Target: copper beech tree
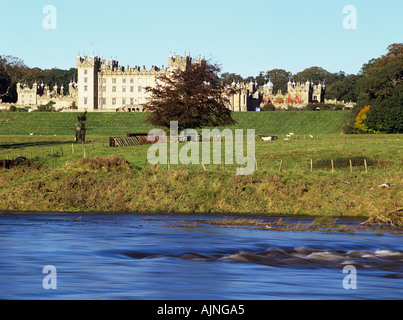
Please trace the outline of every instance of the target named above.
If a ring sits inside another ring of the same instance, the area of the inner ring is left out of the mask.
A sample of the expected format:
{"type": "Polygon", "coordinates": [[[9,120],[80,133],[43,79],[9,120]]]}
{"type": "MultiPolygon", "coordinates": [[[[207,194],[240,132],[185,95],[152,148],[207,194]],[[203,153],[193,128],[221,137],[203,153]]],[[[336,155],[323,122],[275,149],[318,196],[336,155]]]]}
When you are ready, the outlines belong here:
{"type": "Polygon", "coordinates": [[[218,74],[220,70],[219,66],[211,64],[202,59],[201,62],[189,65],[183,69],[175,69],[171,72],[157,76],[156,81],[157,83],[155,87],[149,87],[145,88],[147,92],[151,93],[150,100],[147,108],[150,112],[147,122],[157,127],[166,128],[170,128],[170,121],[178,121],[178,130],[223,126],[236,124],[231,115],[231,110],[226,106],[231,89],[228,85],[220,80],[218,74]]]}

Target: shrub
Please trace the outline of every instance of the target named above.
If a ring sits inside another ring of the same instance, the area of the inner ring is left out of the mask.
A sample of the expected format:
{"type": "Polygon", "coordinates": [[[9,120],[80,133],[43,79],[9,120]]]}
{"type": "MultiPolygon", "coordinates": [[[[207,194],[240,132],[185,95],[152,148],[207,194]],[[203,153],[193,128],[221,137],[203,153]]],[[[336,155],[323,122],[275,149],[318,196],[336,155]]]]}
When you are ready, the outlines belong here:
{"type": "Polygon", "coordinates": [[[276,111],[276,110],[275,106],[271,103],[269,103],[265,104],[262,108],[261,106],[261,111],[276,111]]]}

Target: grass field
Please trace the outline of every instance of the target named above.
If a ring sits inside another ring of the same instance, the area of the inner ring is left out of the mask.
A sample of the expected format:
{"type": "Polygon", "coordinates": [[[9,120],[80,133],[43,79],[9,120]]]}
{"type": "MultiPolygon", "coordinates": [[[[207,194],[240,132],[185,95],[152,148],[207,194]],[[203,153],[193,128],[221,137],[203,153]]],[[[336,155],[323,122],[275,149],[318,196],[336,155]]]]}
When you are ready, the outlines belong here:
{"type": "MultiPolygon", "coordinates": [[[[129,130],[131,121],[139,122],[143,114],[90,114],[88,121],[99,121],[98,134],[90,133],[86,145],[75,144],[73,153],[73,134],[67,135],[67,119],[75,120],[71,114],[57,115],[60,135],[49,134],[49,128],[59,129],[45,116],[52,125],[42,132],[48,135],[0,135],[0,159],[23,156],[32,160],[32,168],[19,168],[0,172],[0,210],[13,211],[123,212],[237,213],[247,214],[306,215],[339,217],[362,216],[385,222],[399,221],[403,210],[402,175],[403,145],[400,135],[340,135],[341,120],[347,113],[339,112],[268,112],[262,117],[266,124],[256,123],[259,113],[237,115],[239,127],[250,128],[258,127],[256,134],[280,134],[279,141],[265,142],[256,139],[256,151],[257,169],[253,175],[241,177],[235,174],[237,165],[205,165],[206,172],[202,165],[166,165],[152,166],[146,162],[149,146],[138,146],[119,148],[109,148],[107,142],[109,133],[114,136],[122,136],[129,132],[148,131],[150,127],[137,125],[138,130],[129,130]],[[325,115],[329,117],[327,127],[320,130],[310,122],[325,115]],[[304,118],[305,127],[296,121],[280,120],[285,115],[304,118]],[[281,136],[292,131],[296,133],[292,140],[287,141],[281,136]],[[264,131],[267,125],[277,132],[264,131]],[[352,173],[348,160],[353,159],[352,173]],[[120,128],[118,134],[112,134],[115,128],[120,128]],[[83,146],[87,159],[83,159],[83,146]],[[308,134],[314,134],[314,139],[309,138],[308,134]],[[116,116],[116,122],[109,120],[116,116]],[[331,159],[334,164],[334,171],[331,165],[331,159]],[[368,166],[364,167],[364,158],[368,166]]],[[[28,121],[25,126],[32,129],[34,125],[28,121]]],[[[33,114],[40,122],[45,123],[37,114],[33,114]]]]}
{"type": "MultiPolygon", "coordinates": [[[[350,111],[332,111],[312,112],[308,111],[300,112],[282,112],[261,112],[233,113],[234,118],[238,123],[230,128],[237,129],[255,129],[257,134],[279,135],[287,134],[291,132],[302,135],[333,134],[337,134],[341,133],[341,127],[347,120],[350,116],[350,111]]],[[[77,121],[78,113],[12,113],[4,112],[0,114],[0,135],[30,135],[32,132],[34,135],[65,136],[69,136],[74,135],[74,126],[77,121]]],[[[145,122],[147,115],[146,113],[92,113],[87,116],[87,132],[88,136],[125,136],[130,132],[141,133],[148,132],[154,127],[145,122]]]]}

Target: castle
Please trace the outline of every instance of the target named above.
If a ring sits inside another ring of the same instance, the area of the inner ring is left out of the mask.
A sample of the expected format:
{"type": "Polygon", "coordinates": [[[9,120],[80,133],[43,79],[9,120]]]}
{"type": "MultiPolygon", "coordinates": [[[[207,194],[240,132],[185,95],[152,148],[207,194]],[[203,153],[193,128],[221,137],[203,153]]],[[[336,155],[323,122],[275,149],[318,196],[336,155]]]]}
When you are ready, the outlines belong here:
{"type": "MultiPolygon", "coordinates": [[[[16,105],[35,109],[41,105],[47,105],[51,100],[55,103],[54,107],[59,110],[68,111],[72,110],[94,112],[113,112],[120,111],[139,112],[146,111],[146,106],[150,96],[143,88],[156,86],[157,76],[162,73],[167,74],[176,69],[184,69],[191,64],[201,63],[202,59],[196,60],[185,54],[185,56],[168,56],[168,68],[153,66],[148,70],[137,66],[133,68],[120,66],[118,60],[105,60],[95,56],[89,57],[77,56],[78,80],[70,82],[67,95],[62,84],[59,88],[56,83],[53,89],[46,84],[34,84],[31,89],[25,84],[17,84],[18,101],[16,105]]],[[[234,111],[255,111],[264,104],[271,103],[278,108],[286,108],[291,105],[295,107],[301,107],[313,102],[324,102],[325,86],[322,82],[317,85],[310,81],[303,83],[297,83],[289,81],[287,88],[288,92],[284,94],[280,91],[273,93],[274,84],[270,81],[262,86],[253,81],[248,84],[235,82],[231,84],[236,93],[229,96],[228,108],[234,111]]]]}
{"type": "Polygon", "coordinates": [[[276,108],[281,108],[286,109],[290,106],[297,108],[302,108],[308,104],[317,102],[321,103],[325,103],[325,94],[326,86],[322,83],[315,84],[311,81],[307,81],[306,83],[297,83],[289,81],[287,85],[287,93],[283,94],[280,89],[277,93],[274,93],[274,85],[270,80],[262,86],[258,86],[257,82],[250,82],[249,84],[232,82],[231,86],[238,89],[236,94],[229,97],[230,105],[230,109],[234,111],[254,111],[264,105],[269,103],[273,104],[276,108]]]}
{"type": "Polygon", "coordinates": [[[65,95],[65,91],[63,85],[59,88],[56,84],[52,89],[47,85],[34,83],[31,89],[25,84],[17,83],[17,89],[18,99],[16,105],[24,107],[30,107],[35,110],[38,106],[45,105],[52,101],[55,102],[55,106],[59,109],[68,109],[75,108],[77,104],[77,97],[78,87],[77,83],[70,82],[69,87],[69,93],[65,95]]]}

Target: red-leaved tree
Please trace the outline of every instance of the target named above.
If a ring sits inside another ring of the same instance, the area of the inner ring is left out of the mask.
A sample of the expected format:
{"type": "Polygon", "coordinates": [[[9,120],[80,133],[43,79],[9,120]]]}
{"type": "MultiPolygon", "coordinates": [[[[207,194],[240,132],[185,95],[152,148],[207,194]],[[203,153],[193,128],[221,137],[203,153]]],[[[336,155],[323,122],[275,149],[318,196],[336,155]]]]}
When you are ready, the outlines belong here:
{"type": "Polygon", "coordinates": [[[190,64],[184,69],[175,69],[169,72],[163,73],[156,77],[157,81],[156,87],[149,87],[145,88],[150,94],[150,98],[147,108],[150,112],[147,122],[157,127],[170,128],[170,121],[178,121],[178,130],[223,126],[236,124],[231,115],[231,111],[228,107],[228,97],[231,93],[228,85],[220,81],[218,74],[220,70],[219,66],[211,64],[204,60],[200,62],[190,64]]]}

